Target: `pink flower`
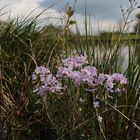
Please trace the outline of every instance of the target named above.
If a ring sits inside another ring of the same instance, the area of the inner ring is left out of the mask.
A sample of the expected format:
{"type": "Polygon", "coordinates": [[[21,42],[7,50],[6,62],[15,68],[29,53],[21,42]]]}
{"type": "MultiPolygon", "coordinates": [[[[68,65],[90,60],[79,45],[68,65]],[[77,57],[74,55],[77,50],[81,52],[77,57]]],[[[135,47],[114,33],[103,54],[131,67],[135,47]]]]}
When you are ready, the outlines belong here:
{"type": "Polygon", "coordinates": [[[59,67],[57,72],[56,77],[61,78],[68,79],[68,78],[72,72],[72,69],[71,68],[59,67]]]}
{"type": "Polygon", "coordinates": [[[84,65],[85,64],[87,64],[87,61],[85,57],[83,56],[79,56],[75,57],[69,58],[63,60],[62,63],[64,66],[64,67],[68,67],[73,69],[74,68],[78,68],[84,65]]]}
{"type": "Polygon", "coordinates": [[[69,75],[69,79],[70,77],[74,82],[75,86],[80,86],[80,85],[82,81],[81,80],[81,76],[82,76],[81,72],[77,71],[75,71],[71,72],[71,74],[69,75]]]}
{"type": "Polygon", "coordinates": [[[114,79],[114,81],[120,82],[122,84],[127,84],[127,80],[125,76],[123,74],[115,73],[110,76],[114,79]]]}
{"type": "Polygon", "coordinates": [[[106,76],[102,73],[101,72],[97,78],[96,83],[102,85],[104,84],[102,83],[106,80],[106,76]]]}
{"type": "Polygon", "coordinates": [[[47,68],[42,66],[38,67],[36,67],[35,72],[35,74],[49,74],[50,72],[51,71],[47,68]]]}
{"type": "Polygon", "coordinates": [[[87,66],[82,69],[81,70],[82,73],[88,76],[89,76],[93,77],[97,75],[97,69],[95,67],[91,66],[87,66]]]}

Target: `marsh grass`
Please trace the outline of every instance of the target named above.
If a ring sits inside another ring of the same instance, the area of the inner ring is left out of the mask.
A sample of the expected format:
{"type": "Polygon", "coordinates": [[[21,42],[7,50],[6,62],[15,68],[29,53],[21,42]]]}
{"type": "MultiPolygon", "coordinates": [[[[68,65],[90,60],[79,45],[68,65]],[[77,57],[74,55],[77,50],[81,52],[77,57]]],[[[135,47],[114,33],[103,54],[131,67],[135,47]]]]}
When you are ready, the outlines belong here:
{"type": "MultiPolygon", "coordinates": [[[[63,95],[51,94],[47,93],[44,97],[40,97],[33,93],[33,87],[31,79],[32,73],[37,65],[41,66],[42,65],[49,67],[54,74],[55,74],[57,66],[61,64],[62,59],[74,55],[86,55],[90,65],[96,66],[99,72],[111,74],[117,72],[121,72],[121,65],[124,60],[120,54],[123,49],[121,39],[123,37],[123,33],[121,34],[119,39],[112,43],[112,47],[108,49],[106,44],[98,37],[98,43],[88,41],[89,35],[87,27],[87,17],[85,20],[85,37],[81,35],[77,24],[77,33],[66,32],[66,30],[62,33],[63,27],[60,31],[52,33],[46,29],[42,28],[37,28],[36,20],[28,19],[28,17],[20,21],[14,20],[5,23],[5,27],[0,29],[1,30],[0,37],[0,64],[1,70],[0,76],[1,80],[0,83],[1,87],[0,98],[0,138],[5,140],[26,139],[47,139],[51,140],[60,139],[77,139],[81,140],[88,139],[95,139],[93,140],[102,139],[112,140],[119,139],[140,139],[140,98],[140,69],[139,44],[136,43],[134,47],[128,44],[129,48],[128,65],[124,73],[128,80],[127,93],[112,94],[113,99],[106,98],[104,92],[100,89],[95,93],[89,93],[83,85],[78,88],[74,88],[73,82],[69,81],[68,88],[63,95]],[[96,99],[100,103],[100,107],[96,110],[90,102],[91,97],[95,99],[96,95],[98,95],[96,99]],[[104,119],[102,123],[97,119],[99,115],[104,119]]],[[[123,30],[124,31],[126,25],[126,21],[123,30]]],[[[126,45],[124,41],[123,45],[126,45]]]]}

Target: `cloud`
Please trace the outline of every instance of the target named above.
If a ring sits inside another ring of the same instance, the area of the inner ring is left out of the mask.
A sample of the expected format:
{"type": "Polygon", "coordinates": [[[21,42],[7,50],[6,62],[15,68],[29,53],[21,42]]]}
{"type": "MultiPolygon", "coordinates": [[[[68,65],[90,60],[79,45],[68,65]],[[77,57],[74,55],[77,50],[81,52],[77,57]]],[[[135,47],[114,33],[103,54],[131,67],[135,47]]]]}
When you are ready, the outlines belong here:
{"type": "Polygon", "coordinates": [[[13,18],[19,16],[19,17],[24,16],[28,14],[36,8],[37,8],[36,10],[36,14],[42,11],[43,10],[41,6],[40,8],[40,2],[43,2],[39,0],[19,0],[21,1],[17,0],[9,0],[11,1],[7,0],[2,0],[1,4],[2,3],[1,7],[7,5],[6,9],[5,10],[10,13],[10,17],[13,18]]]}
{"type": "MultiPolygon", "coordinates": [[[[119,27],[118,23],[121,21],[122,21],[122,17],[121,8],[119,7],[123,7],[123,9],[126,9],[129,5],[129,0],[86,0],[86,7],[87,15],[89,14],[92,16],[91,21],[91,22],[93,26],[92,28],[96,33],[99,29],[100,31],[102,30],[106,31],[117,30],[119,27]]],[[[84,32],[84,20],[85,4],[85,0],[77,0],[76,6],[75,9],[75,18],[77,21],[80,31],[84,32]]],[[[55,4],[54,9],[61,10],[63,6],[63,11],[65,7],[68,4],[72,6],[74,5],[74,1],[76,0],[52,0],[46,0],[40,4],[44,7],[53,4],[51,3],[55,4]]],[[[135,19],[135,14],[138,13],[138,10],[135,10],[130,16],[129,21],[135,19]]],[[[135,22],[129,27],[129,31],[131,31],[133,30],[133,26],[135,23],[135,22]]],[[[135,0],[138,1],[140,0],[135,0]]]]}
{"type": "MultiPolygon", "coordinates": [[[[31,12],[35,10],[31,15],[31,16],[35,16],[42,12],[44,9],[52,5],[52,4],[56,4],[53,7],[49,8],[43,13],[42,14],[39,19],[45,20],[44,21],[42,25],[50,24],[51,23],[59,25],[59,24],[63,23],[64,15],[64,9],[61,12],[62,13],[58,12],[63,8],[66,8],[65,7],[68,2],[71,6],[72,5],[74,4],[74,0],[47,0],[1,0],[1,8],[7,5],[8,3],[8,5],[5,9],[5,11],[10,13],[10,17],[13,18],[21,17],[24,18],[31,12]]],[[[126,4],[128,0],[118,0],[114,1],[110,0],[101,0],[95,1],[91,0],[87,0],[87,13],[91,14],[90,24],[88,23],[92,28],[94,34],[95,33],[102,31],[108,31],[117,30],[118,28],[118,22],[121,18],[120,7],[122,5],[126,5],[126,4]]],[[[77,22],[79,29],[83,34],[84,32],[84,17],[85,5],[85,1],[83,0],[77,0],[76,6],[75,9],[75,13],[74,18],[77,22]]],[[[8,14],[0,18],[6,19],[8,16],[8,14]]],[[[71,30],[75,31],[76,30],[73,25],[71,30]]]]}
{"type": "MultiPolygon", "coordinates": [[[[39,20],[43,20],[47,22],[49,24],[51,22],[56,23],[60,17],[60,13],[55,9],[49,8],[45,11],[44,12],[45,8],[40,5],[44,0],[19,0],[21,1],[17,0],[2,0],[1,4],[2,2],[1,8],[5,6],[7,7],[3,10],[3,13],[6,12],[8,13],[6,14],[1,17],[0,17],[2,20],[6,20],[9,16],[10,14],[10,18],[12,18],[13,19],[18,17],[19,18],[24,18],[31,13],[30,17],[35,17],[41,13],[42,13],[39,18],[39,20]]],[[[43,26],[45,23],[44,21],[43,26]]]]}
{"type": "MultiPolygon", "coordinates": [[[[119,19],[121,17],[121,13],[120,6],[126,6],[128,4],[128,0],[86,0],[86,9],[88,14],[94,15],[94,16],[99,18],[102,19],[119,19]]],[[[55,4],[54,8],[58,10],[62,9],[62,7],[65,7],[69,2],[69,5],[73,6],[75,1],[76,0],[52,0],[54,1],[50,0],[46,0],[42,2],[41,5],[45,7],[46,6],[51,5],[53,3],[55,4]]],[[[76,11],[76,13],[78,13],[82,15],[84,14],[85,10],[85,0],[77,0],[75,9],[76,11]]]]}
{"type": "MultiPolygon", "coordinates": [[[[98,32],[105,31],[116,31],[118,28],[118,24],[116,20],[106,20],[108,19],[104,20],[105,19],[101,20],[100,20],[96,18],[91,17],[89,22],[88,20],[88,16],[87,18],[87,29],[90,29],[92,33],[93,34],[100,33],[98,32]]],[[[78,28],[81,32],[83,35],[85,32],[85,17],[79,14],[75,14],[74,19],[76,20],[78,28]]],[[[70,28],[73,30],[74,31],[76,30],[74,26],[70,28]]]]}

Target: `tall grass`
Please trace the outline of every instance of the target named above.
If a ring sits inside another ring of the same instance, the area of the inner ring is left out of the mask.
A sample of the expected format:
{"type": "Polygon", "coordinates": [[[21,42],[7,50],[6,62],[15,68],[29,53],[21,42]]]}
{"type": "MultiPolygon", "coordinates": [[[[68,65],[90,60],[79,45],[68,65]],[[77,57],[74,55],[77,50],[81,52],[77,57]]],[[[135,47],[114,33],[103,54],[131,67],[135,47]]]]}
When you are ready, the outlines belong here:
{"type": "MultiPolygon", "coordinates": [[[[1,87],[0,96],[0,138],[5,140],[26,139],[47,139],[52,140],[59,139],[70,140],[77,139],[81,140],[90,139],[105,139],[109,140],[124,139],[128,140],[140,138],[140,93],[140,65],[139,48],[137,42],[133,48],[131,44],[121,43],[122,33],[117,41],[113,43],[112,47],[108,49],[106,44],[99,39],[98,38],[98,43],[88,41],[89,35],[87,27],[87,18],[85,21],[85,25],[86,37],[80,34],[77,24],[77,33],[74,34],[64,28],[54,34],[44,28],[37,28],[36,20],[25,18],[20,22],[17,20],[13,20],[5,23],[5,27],[0,29],[1,30],[0,37],[0,45],[1,49],[0,53],[1,79],[0,83],[1,87]],[[51,94],[47,93],[44,97],[40,97],[33,93],[33,87],[31,79],[32,73],[37,65],[43,65],[49,67],[53,73],[55,73],[57,66],[61,64],[61,60],[66,57],[83,54],[86,55],[90,65],[96,66],[99,72],[111,74],[117,72],[121,72],[121,63],[124,61],[121,54],[125,45],[129,46],[128,53],[128,66],[125,70],[124,73],[128,79],[127,93],[113,94],[113,99],[109,99],[105,97],[104,91],[99,89],[96,93],[88,93],[83,85],[78,88],[73,87],[73,82],[69,81],[69,88],[66,90],[64,95],[51,94]],[[91,98],[89,95],[93,95],[100,104],[99,108],[96,110],[90,102],[91,98]],[[100,115],[103,119],[103,123],[99,122],[97,118],[100,115]]],[[[122,31],[124,32],[126,24],[126,21],[122,31]]]]}

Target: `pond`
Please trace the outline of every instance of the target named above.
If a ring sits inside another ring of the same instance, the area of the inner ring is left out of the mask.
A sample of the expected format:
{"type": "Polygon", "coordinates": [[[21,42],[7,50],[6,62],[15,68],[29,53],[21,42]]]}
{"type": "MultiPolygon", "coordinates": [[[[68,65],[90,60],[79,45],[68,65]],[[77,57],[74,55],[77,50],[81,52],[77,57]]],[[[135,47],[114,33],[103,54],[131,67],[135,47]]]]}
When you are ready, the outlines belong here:
{"type": "MultiPolygon", "coordinates": [[[[96,46],[92,45],[88,47],[90,48],[88,49],[85,47],[83,51],[84,51],[84,55],[94,57],[94,60],[98,61],[98,63],[102,63],[106,61],[111,59],[111,58],[115,56],[114,61],[112,62],[117,63],[119,72],[120,72],[124,73],[127,69],[130,61],[131,61],[131,63],[137,59],[138,62],[138,58],[140,61],[140,46],[132,45],[131,46],[127,45],[121,45],[119,48],[115,47],[110,47],[96,46]]],[[[72,51],[72,55],[78,54],[77,53],[77,51],[80,55],[81,50],[80,49],[72,51]]],[[[140,62],[139,63],[140,65],[140,62]]]]}

